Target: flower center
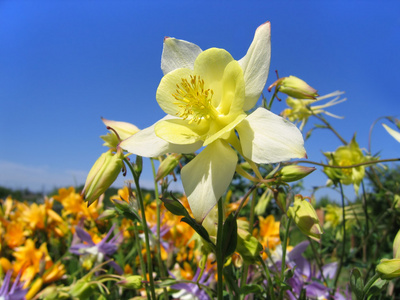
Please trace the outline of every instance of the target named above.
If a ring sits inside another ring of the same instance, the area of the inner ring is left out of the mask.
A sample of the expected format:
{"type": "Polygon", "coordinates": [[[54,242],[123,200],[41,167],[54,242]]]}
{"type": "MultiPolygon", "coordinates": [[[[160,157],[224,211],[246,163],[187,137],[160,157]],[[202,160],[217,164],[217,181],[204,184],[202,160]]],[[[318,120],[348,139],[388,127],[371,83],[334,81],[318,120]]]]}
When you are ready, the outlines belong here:
{"type": "Polygon", "coordinates": [[[204,89],[204,80],[201,79],[200,76],[194,76],[190,75],[190,80],[183,78],[182,79],[180,84],[177,84],[177,89],[175,94],[172,94],[177,101],[173,103],[180,107],[180,111],[176,114],[185,120],[188,119],[190,124],[194,122],[199,124],[202,119],[206,119],[215,118],[218,114],[216,110],[212,105],[211,102],[214,92],[210,89],[204,89]]]}
{"type": "MultiPolygon", "coordinates": [[[[352,162],[350,160],[346,159],[339,161],[339,166],[348,166],[352,165],[352,162]]],[[[345,169],[341,169],[343,173],[344,174],[348,176],[351,176],[352,174],[352,168],[343,168],[345,169]]]]}

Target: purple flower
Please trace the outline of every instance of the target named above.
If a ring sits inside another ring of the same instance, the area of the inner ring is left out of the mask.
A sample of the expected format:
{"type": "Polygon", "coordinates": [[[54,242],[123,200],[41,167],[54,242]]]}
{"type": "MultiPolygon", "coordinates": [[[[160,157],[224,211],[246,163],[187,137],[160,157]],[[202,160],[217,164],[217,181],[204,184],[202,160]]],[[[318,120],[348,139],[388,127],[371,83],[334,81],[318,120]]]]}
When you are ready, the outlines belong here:
{"type": "Polygon", "coordinates": [[[193,283],[179,283],[171,286],[172,289],[181,290],[173,295],[173,297],[178,299],[182,299],[209,300],[210,298],[204,290],[200,288],[199,284],[203,284],[210,287],[210,282],[213,278],[213,274],[212,270],[206,271],[205,270],[199,280],[198,279],[200,275],[201,270],[202,269],[198,268],[195,275],[192,279],[193,283]],[[198,281],[198,285],[196,282],[198,281]]]}
{"type": "MultiPolygon", "coordinates": [[[[106,235],[99,243],[95,244],[92,239],[89,233],[82,228],[76,225],[76,236],[74,236],[74,241],[76,237],[85,243],[74,243],[69,249],[71,253],[78,255],[91,255],[96,258],[97,263],[101,263],[104,259],[108,260],[112,259],[109,256],[115,253],[122,242],[123,238],[122,234],[120,232],[109,240],[108,240],[112,233],[115,227],[114,224],[106,235]]],[[[113,261],[107,263],[116,270],[119,274],[123,274],[123,271],[121,267],[113,261]]]]}
{"type": "Polygon", "coordinates": [[[9,270],[6,274],[4,278],[2,286],[0,288],[0,299],[9,300],[24,300],[27,292],[27,291],[28,290],[23,288],[23,283],[19,282],[20,277],[20,273],[15,280],[10,289],[9,288],[12,272],[12,270],[9,270]]]}

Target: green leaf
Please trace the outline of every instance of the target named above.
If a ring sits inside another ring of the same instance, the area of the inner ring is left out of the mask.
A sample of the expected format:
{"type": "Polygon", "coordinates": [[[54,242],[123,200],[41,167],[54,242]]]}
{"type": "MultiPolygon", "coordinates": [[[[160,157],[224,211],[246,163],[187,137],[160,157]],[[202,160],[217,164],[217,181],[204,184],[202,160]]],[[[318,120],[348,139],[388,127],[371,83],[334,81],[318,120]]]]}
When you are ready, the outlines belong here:
{"type": "Polygon", "coordinates": [[[260,286],[256,284],[247,284],[249,285],[244,285],[244,286],[240,288],[240,294],[244,296],[245,295],[251,294],[255,294],[264,292],[264,289],[260,286]]]}
{"type": "Polygon", "coordinates": [[[350,283],[351,289],[356,296],[357,300],[363,300],[363,296],[364,282],[360,271],[356,268],[354,268],[351,272],[350,279],[350,283]]]}
{"type": "Polygon", "coordinates": [[[194,219],[189,216],[181,219],[181,221],[185,222],[186,223],[190,226],[202,237],[204,241],[208,242],[211,246],[214,251],[215,249],[215,244],[211,241],[208,233],[204,227],[196,222],[195,219],[194,219]]]}
{"type": "Polygon", "coordinates": [[[232,212],[227,218],[224,223],[223,226],[222,245],[222,249],[223,257],[225,258],[229,256],[234,253],[235,250],[237,245],[237,224],[235,215],[232,212]]]}
{"type": "Polygon", "coordinates": [[[141,222],[141,219],[138,214],[136,210],[128,203],[124,201],[114,199],[113,201],[114,201],[115,208],[118,213],[118,214],[122,215],[127,218],[133,221],[137,221],[141,222]]]}
{"type": "Polygon", "coordinates": [[[175,215],[180,216],[190,217],[189,213],[188,212],[178,199],[177,199],[171,194],[172,199],[167,198],[163,197],[161,199],[163,202],[168,211],[169,211],[175,215]]]}

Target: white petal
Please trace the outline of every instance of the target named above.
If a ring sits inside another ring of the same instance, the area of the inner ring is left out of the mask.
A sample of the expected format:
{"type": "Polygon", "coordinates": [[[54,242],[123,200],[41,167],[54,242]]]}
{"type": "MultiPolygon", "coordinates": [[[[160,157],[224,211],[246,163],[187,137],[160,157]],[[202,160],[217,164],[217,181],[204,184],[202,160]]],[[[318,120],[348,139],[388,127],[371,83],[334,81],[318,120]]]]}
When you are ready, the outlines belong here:
{"type": "Polygon", "coordinates": [[[164,75],[176,69],[181,68],[188,68],[193,70],[194,62],[199,54],[202,52],[201,48],[194,44],[186,41],[168,37],[164,38],[164,45],[162,55],[161,64],[161,68],[164,74],[164,75]]]}
{"type": "Polygon", "coordinates": [[[239,62],[243,70],[246,87],[246,97],[243,109],[246,111],[252,108],[258,100],[264,88],[268,75],[270,63],[271,51],[271,41],[270,43],[271,30],[270,23],[266,22],[257,28],[252,42],[246,54],[239,62]]]}
{"type": "MultiPolygon", "coordinates": [[[[153,125],[140,131],[127,139],[123,141],[119,144],[121,148],[131,153],[142,156],[147,157],[157,157],[164,154],[169,153],[192,153],[199,149],[202,145],[202,141],[191,144],[184,145],[180,145],[172,144],[156,136],[154,128],[155,128],[155,123],[153,125]]],[[[168,115],[161,120],[166,120],[171,118],[168,115]]]]}
{"type": "Polygon", "coordinates": [[[389,127],[385,124],[382,124],[383,126],[389,134],[399,142],[400,142],[400,132],[396,131],[389,127]]]}
{"type": "Polygon", "coordinates": [[[219,198],[224,194],[232,179],[235,171],[238,158],[235,151],[224,141],[218,140],[208,146],[188,164],[184,166],[181,173],[182,182],[193,214],[197,222],[202,222],[211,209],[215,206],[219,198]]]}
{"type": "Polygon", "coordinates": [[[236,128],[238,132],[244,156],[250,159],[256,163],[274,163],[288,160],[294,158],[303,158],[307,156],[304,148],[304,142],[301,131],[293,124],[281,117],[276,115],[269,111],[263,108],[258,108],[239,124],[236,128]]]}

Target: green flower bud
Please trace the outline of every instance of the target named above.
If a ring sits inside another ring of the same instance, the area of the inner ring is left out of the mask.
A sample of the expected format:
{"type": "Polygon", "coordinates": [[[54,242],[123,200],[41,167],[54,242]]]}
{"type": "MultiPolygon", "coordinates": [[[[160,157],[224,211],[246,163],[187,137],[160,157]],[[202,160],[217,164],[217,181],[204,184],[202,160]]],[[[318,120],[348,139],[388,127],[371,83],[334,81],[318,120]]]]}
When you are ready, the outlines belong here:
{"type": "Polygon", "coordinates": [[[299,180],[303,178],[312,172],[316,170],[316,168],[312,167],[308,167],[296,165],[289,165],[285,166],[275,174],[275,177],[284,182],[291,182],[299,180]]]}
{"type": "Polygon", "coordinates": [[[100,157],[95,163],[91,169],[88,175],[84,188],[82,192],[86,201],[88,201],[88,206],[96,200],[101,195],[108,189],[118,176],[123,166],[123,160],[124,156],[123,151],[119,149],[115,155],[110,151],[103,153],[100,157]]]}
{"type": "Polygon", "coordinates": [[[279,79],[268,88],[269,92],[275,85],[278,91],[286,94],[292,97],[299,99],[315,99],[318,95],[317,90],[316,90],[310,86],[304,81],[294,76],[290,76],[288,77],[284,77],[279,79]]]}
{"type": "Polygon", "coordinates": [[[384,279],[389,280],[394,279],[400,277],[400,259],[396,258],[394,259],[382,259],[376,268],[376,271],[379,275],[381,279],[384,279]]]}
{"type": "Polygon", "coordinates": [[[397,233],[393,243],[393,257],[397,259],[400,259],[400,253],[399,249],[400,243],[400,231],[399,229],[398,233],[397,233]]]}
{"type": "Polygon", "coordinates": [[[117,284],[127,289],[134,289],[136,290],[141,288],[142,286],[142,282],[143,278],[141,276],[137,275],[126,276],[121,282],[120,280],[117,284]]]}
{"type": "Polygon", "coordinates": [[[155,180],[158,181],[166,176],[172,172],[174,172],[173,171],[179,163],[179,161],[182,156],[181,154],[170,154],[172,155],[168,155],[161,163],[158,169],[155,180]]]}
{"type": "Polygon", "coordinates": [[[313,239],[318,242],[320,242],[321,235],[323,231],[319,223],[318,217],[312,205],[300,195],[296,195],[295,198],[294,205],[288,209],[287,215],[294,220],[296,224],[302,233],[313,239]]]}
{"type": "Polygon", "coordinates": [[[72,296],[75,300],[75,298],[80,299],[88,299],[93,293],[95,284],[93,283],[82,280],[80,280],[71,286],[71,287],[69,291],[70,296],[72,296]]]}
{"type": "Polygon", "coordinates": [[[257,261],[260,256],[260,252],[264,249],[258,240],[258,239],[253,236],[247,231],[240,228],[238,228],[238,232],[237,241],[236,251],[240,254],[245,262],[249,264],[253,264],[257,261]]]}

